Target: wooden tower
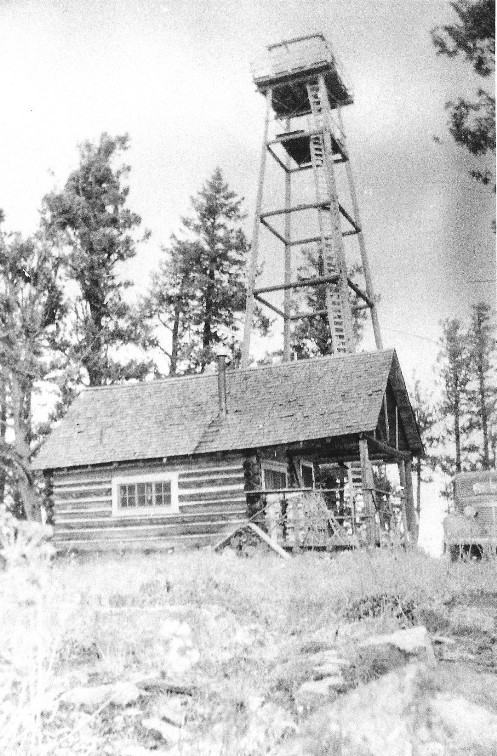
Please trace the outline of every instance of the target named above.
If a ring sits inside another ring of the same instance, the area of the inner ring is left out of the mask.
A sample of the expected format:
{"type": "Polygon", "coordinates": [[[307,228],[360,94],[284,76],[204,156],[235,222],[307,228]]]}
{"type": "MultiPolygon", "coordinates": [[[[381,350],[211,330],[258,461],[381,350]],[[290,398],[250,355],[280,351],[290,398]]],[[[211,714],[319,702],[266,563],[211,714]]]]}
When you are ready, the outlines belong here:
{"type": "Polygon", "coordinates": [[[362,230],[353,178],[341,119],[341,107],[353,103],[351,91],[345,82],[338,63],[323,35],[319,34],[281,42],[268,48],[268,59],[263,68],[254,73],[256,88],[266,97],[266,112],[251,254],[242,359],[242,368],[249,365],[251,332],[256,302],[283,317],[284,359],[291,360],[291,325],[302,318],[324,317],[329,327],[332,349],[336,355],[355,351],[349,289],[362,301],[360,306],[370,311],[376,346],[380,350],[382,344],[371,275],[362,230]],[[281,283],[257,288],[257,272],[262,262],[270,263],[271,272],[276,275],[278,263],[262,254],[261,232],[263,228],[283,246],[281,283]],[[344,239],[349,236],[357,236],[364,282],[364,290],[350,279],[344,239]],[[272,202],[277,204],[277,208],[263,209],[268,154],[279,171],[283,171],[284,185],[276,191],[270,186],[272,202]],[[312,277],[296,277],[296,257],[311,244],[319,257],[319,268],[312,277]],[[297,294],[308,287],[321,287],[323,309],[304,313],[297,294]],[[340,195],[342,183],[348,191],[350,208],[340,195]],[[345,177],[341,178],[339,171],[345,167],[345,177]]]}

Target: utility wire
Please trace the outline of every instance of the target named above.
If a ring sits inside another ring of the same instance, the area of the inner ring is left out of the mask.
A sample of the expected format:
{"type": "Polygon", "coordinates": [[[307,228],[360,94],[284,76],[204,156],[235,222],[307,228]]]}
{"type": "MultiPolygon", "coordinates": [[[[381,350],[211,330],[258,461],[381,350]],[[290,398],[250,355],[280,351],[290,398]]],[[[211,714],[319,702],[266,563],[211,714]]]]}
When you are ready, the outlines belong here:
{"type": "Polygon", "coordinates": [[[421,336],[421,335],[408,332],[398,329],[387,327],[382,326],[382,330],[390,331],[416,338],[430,342],[438,345],[439,343],[438,341],[425,336],[421,336]]]}

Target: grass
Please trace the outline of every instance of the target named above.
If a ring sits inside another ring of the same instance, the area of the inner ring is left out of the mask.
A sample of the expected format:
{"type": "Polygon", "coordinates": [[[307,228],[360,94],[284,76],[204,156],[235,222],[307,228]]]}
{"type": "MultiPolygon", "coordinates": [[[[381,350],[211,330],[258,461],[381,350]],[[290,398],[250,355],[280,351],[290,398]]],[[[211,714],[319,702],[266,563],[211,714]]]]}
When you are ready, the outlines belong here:
{"type": "MultiPolygon", "coordinates": [[[[228,551],[219,554],[203,551],[168,555],[132,555],[58,559],[51,565],[40,562],[0,573],[0,702],[0,753],[31,756],[56,753],[55,747],[70,741],[74,727],[82,727],[81,738],[89,748],[79,753],[100,753],[105,740],[110,755],[125,712],[115,712],[117,726],[107,710],[97,713],[90,722],[52,703],[66,689],[79,683],[100,683],[168,672],[166,654],[158,629],[174,608],[192,628],[194,645],[200,650],[200,660],[192,672],[198,691],[190,703],[187,727],[199,742],[214,731],[229,753],[249,753],[251,749],[240,750],[240,735],[250,727],[255,699],[262,698],[295,720],[300,716],[294,705],[294,692],[309,673],[304,653],[353,626],[391,629],[430,619],[432,630],[444,630],[444,608],[457,594],[495,590],[496,562],[454,565],[416,552],[393,551],[345,553],[332,559],[316,554],[304,554],[287,563],[267,553],[245,560],[228,551]]],[[[126,736],[144,744],[139,715],[124,730],[126,736]]],[[[159,702],[150,700],[144,708],[151,715],[159,702]]]]}

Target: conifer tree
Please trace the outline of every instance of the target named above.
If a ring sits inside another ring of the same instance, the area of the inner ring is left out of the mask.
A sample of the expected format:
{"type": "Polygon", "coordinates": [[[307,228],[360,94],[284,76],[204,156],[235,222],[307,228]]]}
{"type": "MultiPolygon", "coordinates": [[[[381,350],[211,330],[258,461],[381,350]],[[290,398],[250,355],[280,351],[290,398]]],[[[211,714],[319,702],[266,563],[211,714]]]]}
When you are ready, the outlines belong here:
{"type": "Polygon", "coordinates": [[[469,383],[471,378],[468,341],[467,334],[459,319],[448,319],[443,322],[442,329],[441,346],[438,359],[442,398],[438,410],[438,414],[441,419],[442,429],[438,436],[438,442],[442,449],[442,453],[437,458],[438,465],[443,472],[451,475],[469,466],[468,454],[474,450],[466,435],[467,407],[467,396],[469,383]]]}
{"type": "Polygon", "coordinates": [[[481,302],[473,306],[468,335],[468,341],[471,376],[471,381],[468,387],[468,397],[469,415],[467,425],[468,432],[476,431],[478,440],[479,463],[484,470],[489,469],[492,465],[492,452],[495,448],[495,432],[497,396],[496,367],[497,352],[496,347],[495,328],[491,319],[491,308],[486,304],[481,302]]]}
{"type": "MultiPolygon", "coordinates": [[[[438,54],[445,55],[451,58],[461,55],[469,62],[476,74],[484,79],[490,77],[495,67],[495,0],[455,0],[450,4],[457,17],[457,21],[432,30],[432,38],[438,54]]],[[[445,103],[450,117],[450,131],[456,142],[465,148],[475,157],[495,152],[495,97],[481,86],[474,101],[461,97],[456,101],[445,103]]],[[[471,172],[475,178],[486,184],[495,182],[490,169],[476,169],[471,172]]]]}
{"type": "Polygon", "coordinates": [[[2,376],[2,432],[0,436],[0,456],[5,474],[3,484],[9,481],[14,499],[19,499],[25,516],[29,519],[38,517],[39,505],[35,479],[31,467],[31,456],[36,438],[32,409],[36,391],[53,369],[51,354],[58,338],[60,320],[65,308],[60,278],[60,260],[40,237],[24,239],[18,234],[0,233],[0,365],[2,376]],[[5,429],[7,422],[11,425],[13,440],[7,439],[5,429]]]}
{"type": "Polygon", "coordinates": [[[43,201],[43,220],[45,232],[65,253],[65,266],[67,277],[78,285],[71,313],[71,333],[66,342],[66,353],[71,364],[82,365],[90,385],[95,386],[130,378],[142,378],[151,368],[150,361],[141,357],[129,358],[125,363],[119,352],[122,347],[139,347],[148,345],[148,335],[135,309],[125,300],[124,291],[131,283],[120,279],[122,264],[135,256],[137,243],[136,234],[142,219],[127,207],[129,188],[125,183],[130,169],[125,165],[114,167],[114,159],[128,148],[128,136],[112,137],[104,133],[97,144],[86,142],[80,147],[80,164],[69,176],[62,191],[49,193],[43,201]]]}
{"type": "Polygon", "coordinates": [[[435,466],[436,460],[432,451],[435,440],[434,436],[437,419],[435,408],[429,396],[423,391],[420,381],[415,376],[414,381],[414,389],[412,394],[411,401],[416,420],[423,444],[425,448],[425,453],[423,457],[418,457],[413,467],[416,478],[416,505],[419,519],[421,509],[421,494],[422,482],[431,482],[431,477],[429,471],[435,466]]]}
{"type": "MultiPolygon", "coordinates": [[[[224,347],[231,352],[233,364],[239,361],[242,319],[246,300],[246,261],[249,245],[242,227],[242,201],[224,180],[221,170],[217,168],[195,197],[191,198],[193,213],[182,219],[181,238],[172,237],[170,246],[165,250],[166,258],[155,275],[144,306],[144,311],[149,318],[154,316],[169,330],[171,347],[166,350],[170,360],[170,374],[194,372],[203,372],[213,360],[217,348],[224,347]]],[[[263,329],[267,328],[267,320],[258,316],[258,325],[263,329]]]]}

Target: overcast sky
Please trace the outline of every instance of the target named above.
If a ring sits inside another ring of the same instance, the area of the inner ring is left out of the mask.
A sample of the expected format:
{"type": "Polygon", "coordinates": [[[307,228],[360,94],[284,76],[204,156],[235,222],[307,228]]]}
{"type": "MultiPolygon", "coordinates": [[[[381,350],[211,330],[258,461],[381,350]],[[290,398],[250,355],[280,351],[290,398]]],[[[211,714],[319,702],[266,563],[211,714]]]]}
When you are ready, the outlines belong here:
{"type": "Polygon", "coordinates": [[[489,190],[474,183],[468,175],[471,159],[453,143],[446,129],[445,100],[476,90],[477,84],[465,63],[435,56],[429,29],[452,18],[447,0],[352,0],[323,3],[319,0],[202,0],[0,0],[0,64],[2,72],[2,113],[0,117],[0,201],[10,230],[34,231],[42,195],[55,186],[61,187],[78,160],[76,145],[86,139],[97,139],[101,132],[130,134],[132,147],[127,157],[132,166],[130,206],[142,215],[144,225],[152,230],[152,240],[142,248],[130,271],[137,284],[143,288],[158,259],[160,243],[166,243],[188,209],[189,199],[219,164],[233,189],[246,198],[246,210],[253,214],[265,102],[253,86],[250,65],[267,43],[323,30],[343,62],[355,92],[355,103],[343,112],[375,286],[381,297],[380,316],[386,346],[396,346],[407,379],[415,366],[420,377],[427,376],[436,357],[440,318],[466,315],[471,304],[479,300],[495,301],[495,238],[491,229],[493,197],[489,190]]]}

